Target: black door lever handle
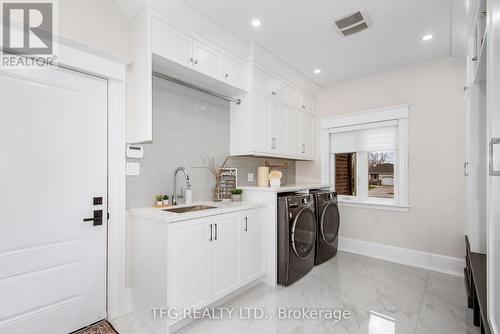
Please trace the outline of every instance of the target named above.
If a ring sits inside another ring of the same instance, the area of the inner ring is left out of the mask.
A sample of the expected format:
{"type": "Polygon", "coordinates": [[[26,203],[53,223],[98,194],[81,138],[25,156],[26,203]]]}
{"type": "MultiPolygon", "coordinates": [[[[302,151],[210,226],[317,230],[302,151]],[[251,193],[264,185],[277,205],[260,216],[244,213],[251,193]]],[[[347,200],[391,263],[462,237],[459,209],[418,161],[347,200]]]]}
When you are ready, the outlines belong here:
{"type": "Polygon", "coordinates": [[[94,217],[92,218],[84,218],[83,221],[86,222],[93,222],[93,226],[99,226],[103,224],[103,221],[102,210],[94,210],[94,217]]]}

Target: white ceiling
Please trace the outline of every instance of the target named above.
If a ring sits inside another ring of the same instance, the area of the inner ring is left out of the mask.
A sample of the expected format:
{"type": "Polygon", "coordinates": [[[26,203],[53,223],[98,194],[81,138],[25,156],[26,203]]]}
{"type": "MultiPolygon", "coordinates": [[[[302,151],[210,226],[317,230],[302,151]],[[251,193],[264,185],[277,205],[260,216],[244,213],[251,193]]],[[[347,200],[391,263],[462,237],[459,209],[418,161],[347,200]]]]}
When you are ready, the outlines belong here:
{"type": "Polygon", "coordinates": [[[452,1],[458,0],[224,0],[183,0],[188,4],[195,8],[241,38],[249,42],[256,42],[318,84],[324,87],[340,81],[378,72],[411,63],[450,56],[451,52],[452,1]],[[341,37],[333,27],[333,20],[361,9],[366,8],[374,24],[369,29],[349,37],[341,37]],[[262,22],[261,28],[254,29],[250,23],[253,18],[259,18],[262,22]],[[421,37],[426,34],[433,34],[434,39],[425,43],[421,37]],[[321,68],[321,74],[317,75],[313,72],[315,68],[321,68]]]}

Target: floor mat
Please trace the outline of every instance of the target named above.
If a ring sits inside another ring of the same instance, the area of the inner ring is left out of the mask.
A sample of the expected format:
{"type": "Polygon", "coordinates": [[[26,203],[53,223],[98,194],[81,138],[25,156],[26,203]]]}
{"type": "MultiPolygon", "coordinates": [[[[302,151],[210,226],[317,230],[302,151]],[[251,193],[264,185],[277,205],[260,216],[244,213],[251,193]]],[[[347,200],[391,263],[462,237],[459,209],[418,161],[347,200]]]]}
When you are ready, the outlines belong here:
{"type": "Polygon", "coordinates": [[[119,334],[112,326],[108,321],[104,320],[97,323],[83,329],[76,332],[73,333],[75,334],[119,334]]]}

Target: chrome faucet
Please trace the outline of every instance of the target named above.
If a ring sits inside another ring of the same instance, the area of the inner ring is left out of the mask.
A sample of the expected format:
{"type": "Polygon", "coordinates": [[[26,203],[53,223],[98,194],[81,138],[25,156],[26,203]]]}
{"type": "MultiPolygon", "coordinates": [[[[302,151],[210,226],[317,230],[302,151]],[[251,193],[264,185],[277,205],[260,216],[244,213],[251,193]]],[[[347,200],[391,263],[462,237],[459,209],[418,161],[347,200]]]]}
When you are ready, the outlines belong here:
{"type": "Polygon", "coordinates": [[[177,200],[179,199],[177,198],[183,198],[182,192],[182,188],[181,190],[181,194],[177,196],[177,174],[182,171],[185,177],[186,184],[188,189],[192,188],[191,187],[189,176],[186,168],[182,167],[178,167],[174,172],[173,183],[173,184],[172,205],[176,205],[178,204],[177,200]]]}

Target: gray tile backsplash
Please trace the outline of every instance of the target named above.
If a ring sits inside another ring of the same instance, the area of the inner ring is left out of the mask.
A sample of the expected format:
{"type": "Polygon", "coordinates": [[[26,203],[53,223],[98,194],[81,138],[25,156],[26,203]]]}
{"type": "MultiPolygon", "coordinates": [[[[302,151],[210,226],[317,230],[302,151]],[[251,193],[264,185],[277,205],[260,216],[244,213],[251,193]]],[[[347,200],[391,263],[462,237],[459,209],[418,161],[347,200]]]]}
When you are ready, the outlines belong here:
{"type": "MultiPolygon", "coordinates": [[[[222,162],[229,153],[229,103],[220,99],[180,86],[155,77],[154,81],[153,104],[153,142],[148,144],[142,144],[144,151],[144,158],[139,160],[128,160],[140,163],[140,176],[127,176],[127,208],[133,208],[151,206],[154,202],[154,195],[164,193],[171,195],[173,190],[173,172],[177,167],[182,166],[187,168],[191,179],[194,201],[211,200],[214,183],[213,178],[203,164],[202,157],[213,157],[222,162]]],[[[230,159],[227,166],[238,168],[238,185],[257,185],[257,168],[264,165],[267,159],[276,164],[287,160],[249,157],[235,157],[230,159]],[[255,181],[250,183],[246,180],[248,173],[253,173],[255,181]]],[[[284,174],[283,184],[295,183],[295,161],[289,161],[289,168],[284,174]]],[[[178,189],[186,187],[180,174],[177,181],[178,189]]]]}

